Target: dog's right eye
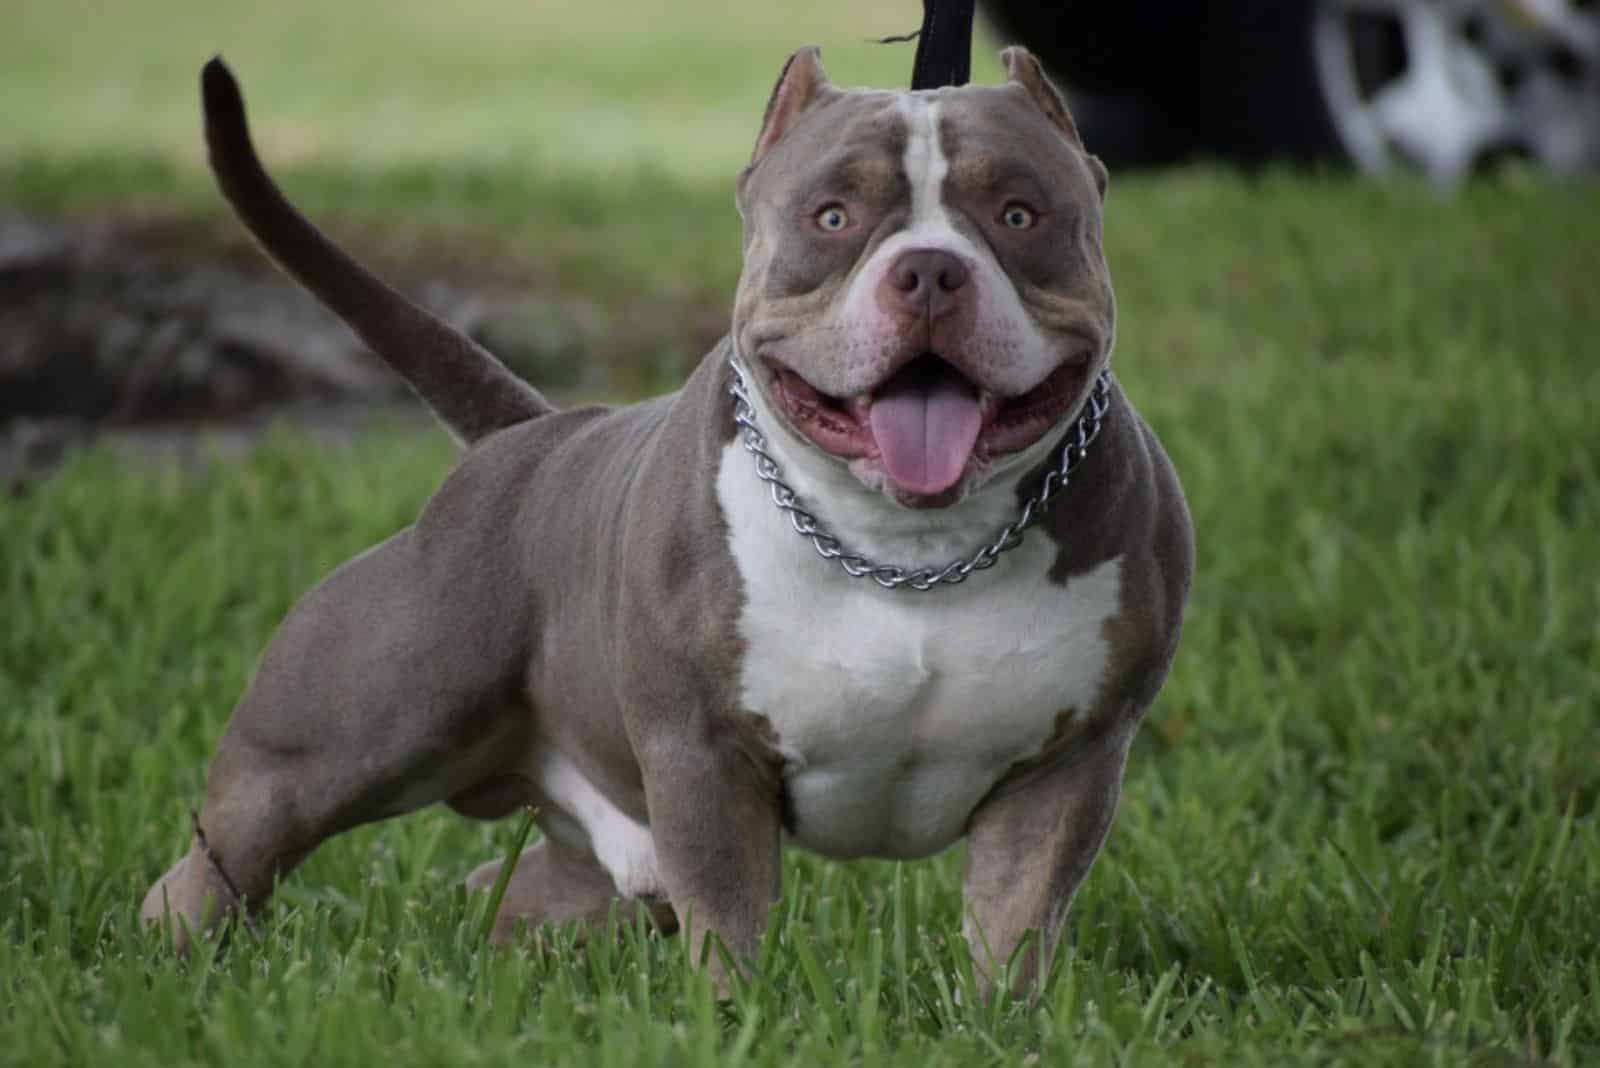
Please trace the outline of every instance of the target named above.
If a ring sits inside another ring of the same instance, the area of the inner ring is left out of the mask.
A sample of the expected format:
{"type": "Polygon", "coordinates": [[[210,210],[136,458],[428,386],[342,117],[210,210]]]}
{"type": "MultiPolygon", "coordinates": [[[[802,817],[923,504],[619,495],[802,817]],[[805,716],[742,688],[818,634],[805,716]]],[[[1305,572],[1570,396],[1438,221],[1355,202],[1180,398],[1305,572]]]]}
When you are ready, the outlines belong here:
{"type": "Polygon", "coordinates": [[[841,205],[833,204],[820,209],[814,218],[819,228],[827,232],[837,232],[842,230],[848,225],[849,217],[841,205]]]}

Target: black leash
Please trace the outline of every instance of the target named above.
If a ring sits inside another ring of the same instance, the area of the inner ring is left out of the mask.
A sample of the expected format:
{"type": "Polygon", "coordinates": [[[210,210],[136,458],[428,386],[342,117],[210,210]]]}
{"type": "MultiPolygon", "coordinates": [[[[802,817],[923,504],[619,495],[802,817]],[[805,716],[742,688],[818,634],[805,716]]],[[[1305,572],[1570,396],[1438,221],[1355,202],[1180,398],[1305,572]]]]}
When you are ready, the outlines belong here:
{"type": "Polygon", "coordinates": [[[924,19],[919,33],[911,86],[912,90],[964,85],[970,80],[972,36],[976,0],[924,0],[924,19]]]}

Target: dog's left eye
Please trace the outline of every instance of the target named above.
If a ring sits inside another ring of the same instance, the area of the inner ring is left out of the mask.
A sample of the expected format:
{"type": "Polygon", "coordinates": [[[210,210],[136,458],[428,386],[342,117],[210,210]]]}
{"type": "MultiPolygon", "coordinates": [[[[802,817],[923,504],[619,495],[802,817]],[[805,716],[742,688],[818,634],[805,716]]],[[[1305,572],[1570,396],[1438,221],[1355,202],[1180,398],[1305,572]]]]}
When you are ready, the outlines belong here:
{"type": "Polygon", "coordinates": [[[815,217],[816,224],[823,230],[829,232],[837,232],[843,229],[848,225],[849,219],[847,214],[840,205],[830,205],[820,210],[815,217]]]}
{"type": "Polygon", "coordinates": [[[1023,230],[1031,228],[1035,223],[1037,219],[1036,213],[1026,206],[1016,202],[1006,204],[1001,216],[1002,220],[1007,227],[1016,230],[1023,230]]]}

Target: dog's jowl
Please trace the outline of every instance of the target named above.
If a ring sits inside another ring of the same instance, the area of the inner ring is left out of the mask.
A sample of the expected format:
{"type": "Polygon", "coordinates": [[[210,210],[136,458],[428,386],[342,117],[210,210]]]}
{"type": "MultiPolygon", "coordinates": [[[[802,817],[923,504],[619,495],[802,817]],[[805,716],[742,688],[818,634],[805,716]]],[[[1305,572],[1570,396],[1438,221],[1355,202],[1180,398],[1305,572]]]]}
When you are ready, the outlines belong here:
{"type": "MultiPolygon", "coordinates": [[[[633,406],[556,411],[478,346],[397,295],[332,245],[280,197],[251,150],[237,85],[218,60],[203,73],[208,143],[220,186],[264,248],[386,358],[468,448],[414,524],[336,570],[288,614],[234,712],[210,768],[199,839],[146,896],[145,918],[175,917],[179,943],[240,905],[259,907],[277,878],[335,832],[438,802],[486,819],[534,804],[544,837],[515,866],[495,928],[505,938],[525,923],[602,921],[617,903],[638,903],[667,929],[687,919],[696,948],[708,933],[749,962],[777,894],[783,841],[832,856],[925,857],[967,837],[966,934],[987,977],[1036,931],[1019,982],[1037,973],[1112,822],[1129,741],[1174,655],[1193,556],[1188,516],[1172,466],[1108,369],[1116,315],[1100,236],[1106,172],[1083,148],[1064,103],[1027,52],[1007,50],[1005,84],[908,92],[835,89],[810,48],[791,57],[769,102],[751,163],[737,178],[745,257],[729,333],[677,393],[633,406]]],[[[499,873],[493,861],[468,877],[481,887],[499,873]]]]}

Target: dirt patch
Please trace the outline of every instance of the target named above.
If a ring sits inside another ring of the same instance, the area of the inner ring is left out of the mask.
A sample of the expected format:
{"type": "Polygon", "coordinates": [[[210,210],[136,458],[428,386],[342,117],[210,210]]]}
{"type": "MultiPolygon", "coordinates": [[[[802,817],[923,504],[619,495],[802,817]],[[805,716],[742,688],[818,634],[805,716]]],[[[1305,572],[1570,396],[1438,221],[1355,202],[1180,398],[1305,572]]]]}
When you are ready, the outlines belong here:
{"type": "MultiPolygon", "coordinates": [[[[290,412],[327,427],[343,422],[370,406],[407,404],[407,390],[339,321],[257,256],[222,253],[204,243],[174,239],[173,227],[148,220],[47,221],[0,217],[0,480],[13,482],[49,471],[70,448],[110,433],[111,440],[130,441],[142,430],[164,437],[218,427],[247,434],[274,415],[290,412]]],[[[557,396],[629,393],[670,385],[715,339],[722,326],[713,314],[655,308],[646,300],[619,325],[598,303],[581,295],[537,296],[476,271],[469,286],[414,271],[393,275],[403,291],[492,350],[520,374],[557,396]]]]}

